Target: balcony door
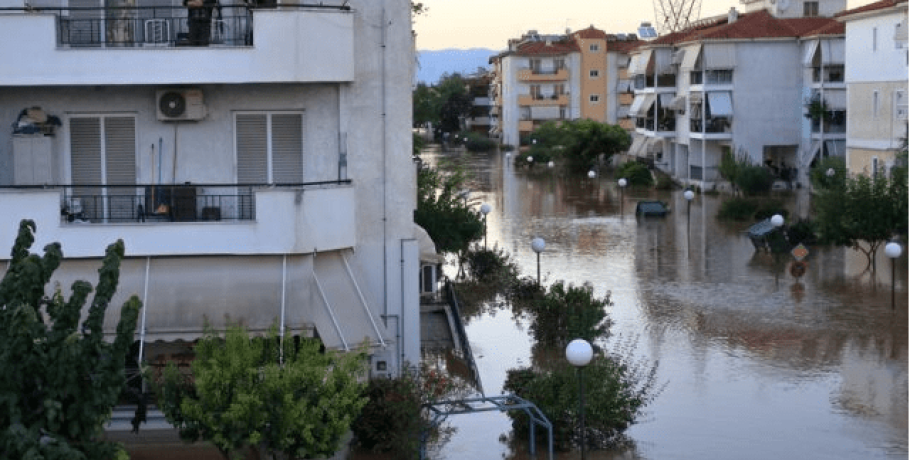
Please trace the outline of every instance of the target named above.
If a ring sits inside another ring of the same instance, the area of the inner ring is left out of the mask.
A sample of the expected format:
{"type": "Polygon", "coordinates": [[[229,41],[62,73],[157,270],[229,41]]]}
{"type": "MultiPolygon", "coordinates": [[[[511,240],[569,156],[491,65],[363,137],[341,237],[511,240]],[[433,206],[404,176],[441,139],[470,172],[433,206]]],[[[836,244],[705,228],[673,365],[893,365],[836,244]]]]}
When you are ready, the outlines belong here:
{"type": "Polygon", "coordinates": [[[91,221],[130,221],[135,219],[139,201],[135,187],[122,187],[136,184],[137,154],[135,117],[131,115],[74,115],[69,118],[70,152],[70,182],[73,186],[69,207],[81,209],[85,218],[91,221]]]}
{"type": "Polygon", "coordinates": [[[297,184],[303,182],[303,166],[304,114],[300,112],[259,112],[255,113],[235,113],[236,176],[238,184],[297,184]]]}

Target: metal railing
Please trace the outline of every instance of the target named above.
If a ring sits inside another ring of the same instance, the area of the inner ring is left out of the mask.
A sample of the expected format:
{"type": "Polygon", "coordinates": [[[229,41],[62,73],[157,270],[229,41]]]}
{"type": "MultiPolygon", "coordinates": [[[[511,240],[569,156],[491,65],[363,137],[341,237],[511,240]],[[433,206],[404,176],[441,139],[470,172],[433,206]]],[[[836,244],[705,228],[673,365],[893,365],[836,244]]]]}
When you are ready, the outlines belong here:
{"type": "Polygon", "coordinates": [[[204,184],[158,185],[141,184],[131,185],[71,185],[55,187],[17,186],[11,188],[62,188],[61,215],[66,222],[75,224],[96,223],[143,223],[225,221],[250,221],[256,219],[255,194],[257,189],[267,187],[294,188],[320,187],[330,185],[350,184],[351,180],[287,184],[204,184]]]}

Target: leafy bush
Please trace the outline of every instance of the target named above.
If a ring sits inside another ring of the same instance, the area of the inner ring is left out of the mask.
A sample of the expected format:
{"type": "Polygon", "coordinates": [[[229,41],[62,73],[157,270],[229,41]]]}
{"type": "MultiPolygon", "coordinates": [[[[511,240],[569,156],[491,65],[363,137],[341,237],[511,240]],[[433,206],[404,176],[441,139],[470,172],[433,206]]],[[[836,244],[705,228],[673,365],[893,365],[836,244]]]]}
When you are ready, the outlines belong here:
{"type": "Polygon", "coordinates": [[[628,161],[619,166],[615,174],[618,177],[626,178],[630,186],[644,187],[653,185],[653,178],[651,172],[645,164],[632,160],[634,161],[628,161]]]}
{"type": "MultiPolygon", "coordinates": [[[[616,444],[622,439],[622,435],[641,415],[643,410],[661,391],[656,385],[656,364],[650,367],[632,363],[620,357],[595,353],[595,357],[582,373],[585,389],[585,403],[586,421],[585,440],[589,447],[606,448],[616,444]]],[[[504,389],[535,403],[552,423],[555,447],[561,451],[580,443],[580,433],[575,428],[578,412],[578,372],[564,361],[551,370],[541,371],[530,368],[509,369],[504,389]]],[[[529,420],[522,411],[512,411],[507,414],[512,420],[513,433],[520,438],[529,435],[529,420]]]]}
{"type": "Polygon", "coordinates": [[[566,286],[563,281],[558,281],[551,285],[547,293],[530,304],[532,320],[529,330],[537,342],[546,344],[565,345],[570,339],[581,338],[591,341],[606,337],[611,325],[606,312],[605,308],[612,305],[609,294],[601,299],[594,297],[593,289],[590,285],[576,286],[570,284],[566,286]]]}
{"type": "Polygon", "coordinates": [[[534,145],[525,152],[516,154],[514,160],[515,166],[521,166],[528,165],[532,167],[539,164],[545,165],[554,158],[551,148],[541,145],[534,145]],[[529,163],[528,157],[533,158],[529,163]]]}
{"type": "Polygon", "coordinates": [[[474,152],[484,152],[492,150],[496,148],[496,142],[493,140],[479,133],[470,131],[463,132],[463,142],[467,150],[474,152]]]}
{"type": "Polygon", "coordinates": [[[847,175],[846,165],[844,157],[836,156],[821,158],[810,171],[809,176],[812,186],[817,189],[830,189],[836,187],[841,187],[844,185],[847,175]],[[829,168],[833,173],[830,177],[828,174],[829,168]]]}
{"type": "Polygon", "coordinates": [[[660,190],[672,190],[675,185],[672,177],[664,173],[656,173],[655,189],[660,190]]]}
{"type": "Polygon", "coordinates": [[[758,205],[752,217],[757,221],[769,218],[776,214],[780,215],[786,219],[789,217],[789,211],[784,207],[784,203],[780,200],[758,199],[753,200],[758,205]]]}
{"type": "Polygon", "coordinates": [[[740,197],[733,197],[722,202],[717,217],[720,219],[739,221],[748,221],[753,218],[758,208],[758,203],[752,199],[740,197]]]}
{"type": "Polygon", "coordinates": [[[507,285],[513,280],[517,278],[518,268],[515,264],[510,261],[509,255],[499,248],[494,248],[490,249],[476,247],[465,254],[465,261],[467,265],[469,276],[477,281],[489,282],[494,281],[498,284],[507,285]]]}
{"type": "Polygon", "coordinates": [[[761,194],[767,194],[772,188],[774,179],[770,172],[765,168],[761,166],[748,164],[750,165],[742,165],[736,174],[735,183],[745,196],[753,196],[761,194]]]}
{"type": "Polygon", "coordinates": [[[814,244],[817,240],[815,225],[813,221],[809,219],[801,219],[787,228],[787,234],[790,241],[793,245],[802,243],[807,245],[814,244]]]}

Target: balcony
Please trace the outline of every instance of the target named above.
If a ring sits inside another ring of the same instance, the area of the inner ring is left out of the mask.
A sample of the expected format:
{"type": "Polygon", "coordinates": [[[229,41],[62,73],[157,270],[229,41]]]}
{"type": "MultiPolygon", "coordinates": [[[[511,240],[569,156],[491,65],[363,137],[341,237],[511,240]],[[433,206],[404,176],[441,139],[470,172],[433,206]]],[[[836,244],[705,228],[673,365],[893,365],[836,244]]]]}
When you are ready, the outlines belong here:
{"type": "Polygon", "coordinates": [[[721,69],[720,70],[690,71],[690,85],[733,85],[733,70],[727,69],[721,69]]]}
{"type": "Polygon", "coordinates": [[[0,62],[17,64],[0,66],[0,81],[5,86],[84,85],[198,84],[211,83],[348,82],[354,80],[354,27],[353,14],[348,7],[283,6],[279,9],[258,9],[224,6],[216,19],[195,25],[191,32],[185,8],[156,7],[100,8],[39,8],[26,10],[6,10],[7,14],[0,15],[0,62]],[[24,50],[28,52],[29,59],[21,59],[24,50]]]}
{"type": "Polygon", "coordinates": [[[7,223],[0,227],[0,241],[14,242],[20,219],[33,219],[38,227],[36,249],[54,241],[61,242],[67,257],[100,257],[109,243],[123,238],[128,256],[247,254],[291,254],[353,247],[356,241],[355,194],[348,181],[274,186],[239,184],[196,184],[176,186],[133,185],[119,186],[0,187],[0,209],[7,223]]]}
{"type": "Polygon", "coordinates": [[[706,119],[704,125],[704,130],[702,130],[702,119],[690,119],[690,137],[694,139],[732,139],[732,120],[724,117],[712,117],[706,119]]]}
{"type": "Polygon", "coordinates": [[[554,94],[552,95],[520,95],[518,99],[518,104],[521,106],[544,106],[559,105],[564,106],[569,104],[569,99],[567,94],[558,95],[554,94]]]}
{"type": "Polygon", "coordinates": [[[820,85],[843,86],[845,82],[844,78],[845,74],[844,65],[829,65],[831,66],[817,67],[813,67],[812,72],[812,81],[814,85],[820,85]]]}
{"type": "Polygon", "coordinates": [[[519,70],[518,75],[518,80],[524,82],[542,82],[563,81],[568,80],[569,74],[568,69],[564,68],[558,69],[533,69],[528,68],[519,70]]]}

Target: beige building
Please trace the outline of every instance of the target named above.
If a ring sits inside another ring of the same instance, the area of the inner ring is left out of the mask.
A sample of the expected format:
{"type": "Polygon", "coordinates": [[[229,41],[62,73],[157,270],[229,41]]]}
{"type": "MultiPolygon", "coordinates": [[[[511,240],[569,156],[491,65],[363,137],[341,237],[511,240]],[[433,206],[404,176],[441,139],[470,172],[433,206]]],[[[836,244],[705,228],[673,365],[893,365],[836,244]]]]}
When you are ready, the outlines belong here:
{"type": "MultiPolygon", "coordinates": [[[[631,102],[631,93],[623,94],[621,82],[625,80],[628,93],[629,82],[623,69],[628,63],[627,51],[641,43],[634,34],[616,36],[592,27],[564,35],[543,35],[530,31],[519,39],[510,40],[508,50],[490,59],[493,75],[490,92],[492,125],[490,133],[506,144],[519,145],[527,143],[533,130],[547,121],[572,120],[581,118],[616,124],[620,123],[631,102]]],[[[626,129],[632,129],[631,123],[626,121],[626,129]]]]}
{"type": "Polygon", "coordinates": [[[846,24],[846,63],[845,67],[847,91],[847,168],[852,173],[871,174],[875,171],[886,171],[894,165],[896,154],[906,148],[907,130],[908,42],[907,32],[908,2],[899,0],[885,0],[845,11],[837,15],[838,20],[846,24]]]}

